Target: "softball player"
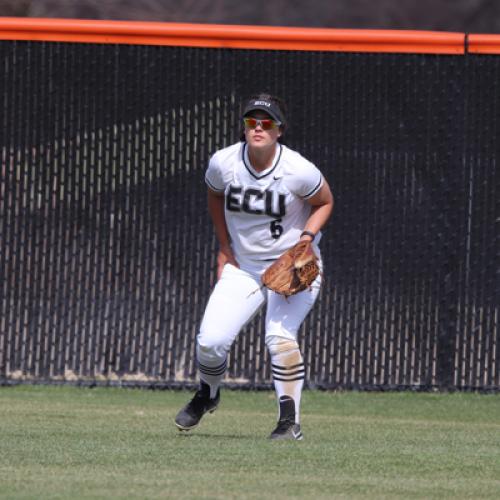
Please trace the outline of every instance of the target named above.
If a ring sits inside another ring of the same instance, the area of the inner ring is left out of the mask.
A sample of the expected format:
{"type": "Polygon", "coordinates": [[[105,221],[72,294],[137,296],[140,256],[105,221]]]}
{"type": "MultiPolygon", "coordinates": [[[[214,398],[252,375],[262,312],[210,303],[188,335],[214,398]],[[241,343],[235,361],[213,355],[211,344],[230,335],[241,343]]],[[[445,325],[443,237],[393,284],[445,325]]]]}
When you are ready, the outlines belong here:
{"type": "Polygon", "coordinates": [[[312,307],[319,292],[321,276],[318,277],[311,288],[288,298],[261,287],[260,276],[271,263],[300,239],[311,239],[316,252],[320,258],[318,244],[321,237],[320,230],[330,217],[333,207],[333,197],[327,182],[316,167],[298,153],[285,146],[282,141],[286,126],[285,108],[282,100],[267,94],[258,94],[247,103],[243,115],[244,130],[240,142],[218,151],[210,159],[205,178],[208,189],[208,210],[213,222],[219,245],[217,261],[217,282],[208,302],[197,338],[196,350],[200,380],[200,388],[189,403],[176,415],[175,423],[180,430],[189,430],[196,427],[204,414],[215,410],[220,400],[219,386],[227,366],[227,354],[238,333],[263,305],[267,303],[265,320],[266,332],[265,342],[271,357],[273,379],[278,401],[278,425],[270,435],[271,439],[303,439],[300,427],[300,402],[305,373],[303,360],[297,341],[299,327],[312,307]]]}

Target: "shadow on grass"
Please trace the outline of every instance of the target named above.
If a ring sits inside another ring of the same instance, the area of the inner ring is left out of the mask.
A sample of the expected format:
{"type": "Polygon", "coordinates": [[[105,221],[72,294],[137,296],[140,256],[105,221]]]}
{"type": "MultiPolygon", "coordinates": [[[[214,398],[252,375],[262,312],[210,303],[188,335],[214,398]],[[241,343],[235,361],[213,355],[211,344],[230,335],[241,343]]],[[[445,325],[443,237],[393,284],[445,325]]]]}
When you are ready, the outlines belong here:
{"type": "Polygon", "coordinates": [[[250,435],[235,434],[217,433],[198,432],[194,433],[181,431],[176,435],[183,439],[195,437],[199,437],[205,439],[218,439],[216,440],[225,439],[250,440],[261,440],[259,439],[267,440],[267,436],[257,437],[250,435]]]}

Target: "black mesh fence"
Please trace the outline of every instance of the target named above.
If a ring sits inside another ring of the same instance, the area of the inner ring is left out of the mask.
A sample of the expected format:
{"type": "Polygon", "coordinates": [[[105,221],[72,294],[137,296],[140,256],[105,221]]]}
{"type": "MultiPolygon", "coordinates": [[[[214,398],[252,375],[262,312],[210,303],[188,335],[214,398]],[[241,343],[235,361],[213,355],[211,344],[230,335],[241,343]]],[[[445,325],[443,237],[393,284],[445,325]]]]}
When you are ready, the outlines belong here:
{"type": "MultiPolygon", "coordinates": [[[[336,201],[335,215],[323,234],[322,251],[326,268],[321,297],[300,331],[309,387],[500,389],[499,325],[500,179],[497,162],[500,108],[495,82],[500,81],[500,57],[242,50],[2,41],[0,45],[0,83],[2,107],[0,118],[0,382],[38,381],[169,386],[195,383],[194,339],[214,280],[215,239],[207,213],[203,173],[212,152],[239,139],[240,101],[256,91],[269,90],[286,98],[291,122],[287,143],[317,164],[332,185],[336,201]]],[[[246,387],[267,387],[272,381],[265,345],[262,317],[258,316],[240,335],[231,352],[226,383],[246,387]]]]}

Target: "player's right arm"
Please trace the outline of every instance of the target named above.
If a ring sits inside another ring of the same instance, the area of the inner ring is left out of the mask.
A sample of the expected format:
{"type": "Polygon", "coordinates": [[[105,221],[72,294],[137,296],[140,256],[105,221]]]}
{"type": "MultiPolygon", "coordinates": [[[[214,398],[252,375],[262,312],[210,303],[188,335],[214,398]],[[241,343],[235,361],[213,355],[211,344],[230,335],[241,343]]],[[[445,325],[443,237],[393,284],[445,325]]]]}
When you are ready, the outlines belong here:
{"type": "Polygon", "coordinates": [[[220,279],[223,269],[226,263],[229,263],[237,267],[239,267],[231,248],[229,234],[225,218],[224,209],[224,193],[221,193],[208,188],[208,211],[214,226],[215,232],[219,245],[219,249],[217,257],[217,280],[220,279]]]}

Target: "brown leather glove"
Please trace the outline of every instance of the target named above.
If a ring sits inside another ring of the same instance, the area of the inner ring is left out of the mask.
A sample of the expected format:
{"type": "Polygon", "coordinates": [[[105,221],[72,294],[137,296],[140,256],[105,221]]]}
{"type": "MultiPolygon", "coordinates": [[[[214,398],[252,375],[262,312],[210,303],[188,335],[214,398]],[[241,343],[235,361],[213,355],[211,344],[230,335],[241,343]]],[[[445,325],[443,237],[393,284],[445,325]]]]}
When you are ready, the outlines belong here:
{"type": "Polygon", "coordinates": [[[298,293],[310,287],[318,275],[320,271],[318,263],[318,259],[314,252],[310,241],[300,241],[280,256],[264,273],[261,279],[264,286],[274,291],[287,297],[298,293]]]}

